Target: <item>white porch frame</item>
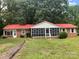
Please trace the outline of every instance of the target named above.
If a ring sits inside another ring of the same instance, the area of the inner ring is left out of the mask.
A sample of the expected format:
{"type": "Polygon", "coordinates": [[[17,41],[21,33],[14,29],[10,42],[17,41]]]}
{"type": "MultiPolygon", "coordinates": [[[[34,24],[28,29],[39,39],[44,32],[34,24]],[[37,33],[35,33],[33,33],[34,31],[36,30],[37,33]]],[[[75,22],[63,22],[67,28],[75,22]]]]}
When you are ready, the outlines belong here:
{"type": "Polygon", "coordinates": [[[31,37],[32,35],[32,27],[31,29],[31,37]]]}
{"type": "MultiPolygon", "coordinates": [[[[44,29],[44,36],[47,37],[52,37],[51,30],[52,29],[58,29],[59,33],[60,32],[60,28],[42,28],[44,29]],[[49,32],[47,34],[46,29],[48,29],[49,32]]],[[[31,35],[32,37],[35,32],[33,33],[32,34],[32,29],[39,29],[41,28],[31,28],[31,35]]],[[[53,31],[52,33],[54,34],[53,31]]],[[[38,31],[39,31],[40,30],[38,30],[38,31]]],[[[38,33],[39,35],[39,32],[38,33]]],[[[57,35],[57,32],[56,33],[57,35]]],[[[38,36],[38,35],[37,34],[37,36],[38,36]]]]}
{"type": "Polygon", "coordinates": [[[3,36],[5,36],[5,30],[3,30],[3,36]]]}
{"type": "MultiPolygon", "coordinates": [[[[50,28],[47,29],[49,30],[49,34],[48,32],[49,35],[47,36],[51,37],[50,28]]],[[[48,28],[45,28],[44,27],[45,31],[45,37],[47,37],[46,29],[48,28]]]]}
{"type": "Polygon", "coordinates": [[[45,30],[45,38],[46,36],[46,28],[44,28],[45,30]]]}

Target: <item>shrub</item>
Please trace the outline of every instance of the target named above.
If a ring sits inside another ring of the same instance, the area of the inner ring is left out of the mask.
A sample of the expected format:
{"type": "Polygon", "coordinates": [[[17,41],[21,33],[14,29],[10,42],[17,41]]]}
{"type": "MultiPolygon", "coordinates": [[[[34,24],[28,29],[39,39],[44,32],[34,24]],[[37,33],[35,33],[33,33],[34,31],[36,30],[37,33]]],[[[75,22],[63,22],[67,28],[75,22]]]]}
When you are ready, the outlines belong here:
{"type": "Polygon", "coordinates": [[[67,38],[68,34],[65,32],[60,32],[59,37],[61,39],[67,38]]]}
{"type": "Polygon", "coordinates": [[[77,36],[79,36],[79,33],[77,33],[77,36]]]}
{"type": "Polygon", "coordinates": [[[26,36],[21,34],[20,37],[23,38],[26,36]]]}
{"type": "Polygon", "coordinates": [[[5,35],[1,36],[3,39],[7,38],[7,36],[3,36],[5,35]]]}
{"type": "Polygon", "coordinates": [[[27,37],[31,37],[31,34],[29,33],[27,33],[27,37]]]}

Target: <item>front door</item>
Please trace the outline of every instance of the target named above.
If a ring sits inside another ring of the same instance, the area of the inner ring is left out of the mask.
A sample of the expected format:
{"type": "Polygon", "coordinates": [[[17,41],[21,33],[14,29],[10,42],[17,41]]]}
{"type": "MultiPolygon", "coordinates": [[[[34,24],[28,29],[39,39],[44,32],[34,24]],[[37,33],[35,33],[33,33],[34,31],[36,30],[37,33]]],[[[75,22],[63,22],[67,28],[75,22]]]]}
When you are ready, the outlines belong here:
{"type": "Polygon", "coordinates": [[[31,29],[27,29],[26,34],[27,37],[31,37],[31,29]]]}

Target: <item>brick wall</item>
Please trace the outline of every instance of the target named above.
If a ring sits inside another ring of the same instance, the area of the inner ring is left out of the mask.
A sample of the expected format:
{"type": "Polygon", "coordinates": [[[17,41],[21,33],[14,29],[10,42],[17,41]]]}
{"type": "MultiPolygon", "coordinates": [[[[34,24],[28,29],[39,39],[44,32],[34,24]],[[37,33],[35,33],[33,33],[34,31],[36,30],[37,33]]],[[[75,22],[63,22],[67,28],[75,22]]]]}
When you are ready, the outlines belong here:
{"type": "Polygon", "coordinates": [[[17,30],[17,37],[20,37],[21,33],[21,30],[17,30]]]}
{"type": "Polygon", "coordinates": [[[77,36],[77,33],[68,33],[68,37],[73,37],[77,36]]]}

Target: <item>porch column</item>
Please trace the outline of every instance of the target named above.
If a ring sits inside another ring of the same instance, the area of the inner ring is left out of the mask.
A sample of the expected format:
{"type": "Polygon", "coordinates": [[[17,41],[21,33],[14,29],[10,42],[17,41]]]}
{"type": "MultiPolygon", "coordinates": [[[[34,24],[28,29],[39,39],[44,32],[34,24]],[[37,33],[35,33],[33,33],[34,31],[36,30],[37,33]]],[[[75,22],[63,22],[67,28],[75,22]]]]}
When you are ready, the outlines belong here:
{"type": "Polygon", "coordinates": [[[45,38],[46,36],[46,27],[45,29],[45,38]]]}
{"type": "Polygon", "coordinates": [[[70,29],[70,33],[72,33],[72,29],[70,29]]]}
{"type": "Polygon", "coordinates": [[[32,27],[31,29],[31,38],[32,36],[32,27]]]}
{"type": "Polygon", "coordinates": [[[74,29],[74,33],[77,33],[76,29],[74,29]]]}
{"type": "Polygon", "coordinates": [[[50,28],[49,29],[49,37],[51,37],[50,28]]]}
{"type": "Polygon", "coordinates": [[[12,38],[14,35],[14,30],[12,30],[12,38]]]}
{"type": "Polygon", "coordinates": [[[5,30],[3,30],[3,36],[7,35],[5,34],[5,30]]]}

